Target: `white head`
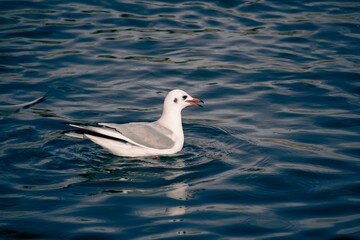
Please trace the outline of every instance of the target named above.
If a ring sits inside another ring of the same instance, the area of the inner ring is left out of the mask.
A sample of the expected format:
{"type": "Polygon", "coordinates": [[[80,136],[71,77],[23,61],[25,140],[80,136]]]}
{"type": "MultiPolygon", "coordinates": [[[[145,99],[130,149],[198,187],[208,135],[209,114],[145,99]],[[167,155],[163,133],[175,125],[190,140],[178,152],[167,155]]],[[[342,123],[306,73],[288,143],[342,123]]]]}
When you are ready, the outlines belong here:
{"type": "Polygon", "coordinates": [[[199,102],[203,103],[203,101],[199,99],[195,98],[193,98],[183,90],[176,89],[171,91],[167,94],[167,95],[164,101],[164,108],[175,109],[179,109],[180,111],[184,108],[190,105],[193,105],[201,107],[203,106],[199,104],[194,102],[199,102]]]}
{"type": "Polygon", "coordinates": [[[201,106],[201,105],[195,102],[204,102],[199,99],[193,98],[183,90],[176,89],[169,92],[165,98],[164,103],[163,112],[160,118],[157,122],[161,125],[173,131],[175,135],[177,135],[181,141],[181,148],[183,141],[183,134],[181,116],[181,110],[186,107],[190,105],[201,106]]]}

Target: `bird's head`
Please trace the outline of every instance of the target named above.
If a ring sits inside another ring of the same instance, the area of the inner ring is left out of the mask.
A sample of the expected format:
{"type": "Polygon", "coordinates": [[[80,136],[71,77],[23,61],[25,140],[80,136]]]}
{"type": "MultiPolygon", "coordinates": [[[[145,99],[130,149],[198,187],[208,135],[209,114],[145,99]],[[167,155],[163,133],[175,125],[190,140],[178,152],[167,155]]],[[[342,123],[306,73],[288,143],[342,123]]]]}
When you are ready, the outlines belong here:
{"type": "Polygon", "coordinates": [[[202,107],[203,106],[198,103],[203,103],[203,101],[199,99],[191,97],[189,94],[182,90],[176,89],[169,92],[165,99],[165,103],[164,104],[172,108],[178,108],[181,110],[186,107],[192,105],[200,107],[202,107]]]}

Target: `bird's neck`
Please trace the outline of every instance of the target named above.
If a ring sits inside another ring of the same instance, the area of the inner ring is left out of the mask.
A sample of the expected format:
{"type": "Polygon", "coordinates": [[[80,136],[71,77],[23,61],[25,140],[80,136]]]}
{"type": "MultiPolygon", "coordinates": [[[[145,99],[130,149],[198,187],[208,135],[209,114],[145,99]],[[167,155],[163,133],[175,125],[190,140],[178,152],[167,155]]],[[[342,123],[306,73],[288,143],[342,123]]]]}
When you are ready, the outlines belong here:
{"type": "Polygon", "coordinates": [[[181,110],[179,111],[170,111],[171,109],[164,107],[163,113],[158,121],[159,124],[171,130],[175,135],[179,136],[183,136],[182,122],[181,115],[181,110]]]}

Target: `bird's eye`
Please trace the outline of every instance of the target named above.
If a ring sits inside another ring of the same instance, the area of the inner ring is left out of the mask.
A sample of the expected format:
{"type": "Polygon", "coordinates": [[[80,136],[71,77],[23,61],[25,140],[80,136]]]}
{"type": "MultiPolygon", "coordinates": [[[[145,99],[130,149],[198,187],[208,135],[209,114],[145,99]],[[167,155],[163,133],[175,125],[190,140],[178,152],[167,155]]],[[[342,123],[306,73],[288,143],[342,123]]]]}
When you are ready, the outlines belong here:
{"type": "Polygon", "coordinates": [[[187,98],[187,96],[185,94],[182,98],[184,99],[182,100],[186,100],[187,98]]]}

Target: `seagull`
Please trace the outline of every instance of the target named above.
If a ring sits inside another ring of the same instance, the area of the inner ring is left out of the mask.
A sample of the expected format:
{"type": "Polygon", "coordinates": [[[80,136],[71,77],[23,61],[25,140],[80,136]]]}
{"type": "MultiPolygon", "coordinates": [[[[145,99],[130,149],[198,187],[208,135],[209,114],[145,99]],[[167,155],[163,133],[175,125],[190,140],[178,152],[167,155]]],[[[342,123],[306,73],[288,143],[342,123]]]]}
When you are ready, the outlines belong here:
{"type": "Polygon", "coordinates": [[[163,111],[161,116],[157,121],[151,122],[133,122],[124,124],[108,123],[98,123],[97,125],[75,124],[68,125],[81,129],[80,131],[70,131],[64,134],[70,136],[85,139],[89,139],[99,145],[106,149],[113,154],[118,156],[135,157],[169,155],[177,153],[182,149],[184,142],[184,135],[182,126],[181,111],[186,107],[192,105],[202,107],[199,103],[204,103],[202,100],[192,97],[183,90],[176,89],[169,92],[165,98],[163,106],[163,111]]]}

